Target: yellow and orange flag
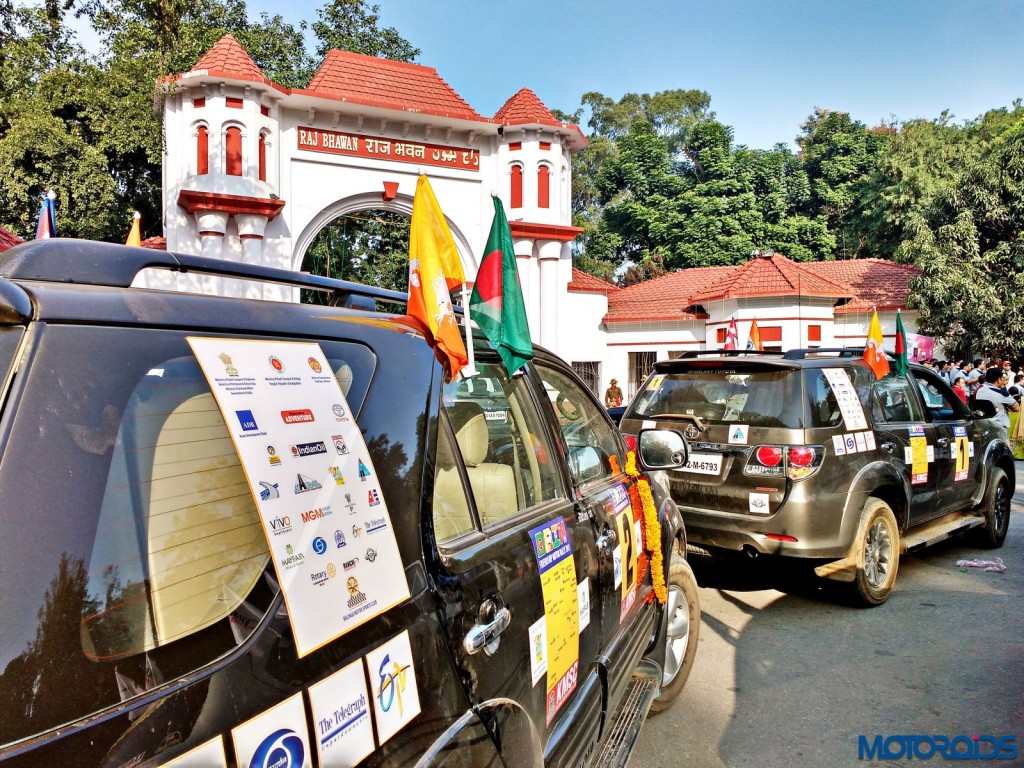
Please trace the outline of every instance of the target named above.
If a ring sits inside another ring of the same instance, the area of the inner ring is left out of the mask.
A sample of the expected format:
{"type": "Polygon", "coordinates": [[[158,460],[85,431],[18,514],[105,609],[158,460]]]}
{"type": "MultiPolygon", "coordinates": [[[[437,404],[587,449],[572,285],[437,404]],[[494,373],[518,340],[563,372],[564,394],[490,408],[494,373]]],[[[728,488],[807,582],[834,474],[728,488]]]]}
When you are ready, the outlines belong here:
{"type": "Polygon", "coordinates": [[[419,175],[414,198],[410,230],[409,263],[409,291],[408,314],[423,324],[428,339],[441,360],[447,364],[450,377],[454,379],[468,363],[467,351],[452,307],[451,290],[465,282],[461,261],[446,220],[425,175],[419,175]]]}
{"type": "Polygon", "coordinates": [[[884,343],[879,317],[875,309],[870,323],[863,355],[865,361],[875,374],[876,379],[882,378],[889,373],[890,367],[884,349],[884,343]]]}

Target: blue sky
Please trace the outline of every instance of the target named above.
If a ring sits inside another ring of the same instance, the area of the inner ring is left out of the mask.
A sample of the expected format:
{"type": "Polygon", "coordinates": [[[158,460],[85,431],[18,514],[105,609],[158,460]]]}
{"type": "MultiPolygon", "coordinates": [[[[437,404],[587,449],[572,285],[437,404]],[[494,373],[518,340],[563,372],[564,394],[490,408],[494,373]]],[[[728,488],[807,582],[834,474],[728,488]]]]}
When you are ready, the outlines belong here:
{"type": "MultiPolygon", "coordinates": [[[[530,87],[548,107],[574,112],[584,92],[597,91],[616,100],[628,92],[654,92],[675,88],[706,89],[718,119],[734,128],[736,141],[754,148],[768,148],[780,141],[792,145],[800,124],[816,106],[845,111],[870,126],[889,119],[936,118],[947,108],[959,123],[1024,96],[1024,3],[1017,0],[786,0],[774,2],[751,0],[631,0],[506,0],[500,3],[477,0],[378,0],[381,26],[392,26],[422,52],[416,62],[433,67],[481,114],[491,115],[521,87],[530,87]]],[[[313,21],[324,1],[292,0],[284,7],[273,0],[249,0],[250,13],[280,13],[288,22],[313,21]]]]}

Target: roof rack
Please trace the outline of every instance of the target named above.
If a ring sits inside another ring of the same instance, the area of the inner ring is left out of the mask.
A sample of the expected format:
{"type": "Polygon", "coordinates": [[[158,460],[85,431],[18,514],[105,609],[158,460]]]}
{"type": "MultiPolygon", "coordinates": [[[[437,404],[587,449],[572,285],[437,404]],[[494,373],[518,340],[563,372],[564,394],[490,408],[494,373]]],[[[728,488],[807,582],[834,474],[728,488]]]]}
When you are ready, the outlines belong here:
{"type": "MultiPolygon", "coordinates": [[[[843,347],[841,348],[820,348],[792,349],[785,352],[784,359],[793,360],[799,360],[819,356],[824,357],[849,358],[859,358],[864,356],[865,347],[843,347]]],[[[887,350],[883,350],[888,360],[895,360],[894,355],[887,350]]]]}
{"type": "Polygon", "coordinates": [[[192,255],[92,241],[63,238],[25,242],[0,254],[0,278],[127,288],[144,269],[153,268],[182,273],[194,272],[209,275],[274,283],[329,293],[331,305],[373,311],[376,301],[404,305],[408,304],[408,294],[349,281],[275,268],[192,255]]]}
{"type": "Polygon", "coordinates": [[[689,359],[708,356],[761,356],[782,357],[784,353],[776,351],[736,350],[689,350],[681,353],[674,359],[689,359]]]}

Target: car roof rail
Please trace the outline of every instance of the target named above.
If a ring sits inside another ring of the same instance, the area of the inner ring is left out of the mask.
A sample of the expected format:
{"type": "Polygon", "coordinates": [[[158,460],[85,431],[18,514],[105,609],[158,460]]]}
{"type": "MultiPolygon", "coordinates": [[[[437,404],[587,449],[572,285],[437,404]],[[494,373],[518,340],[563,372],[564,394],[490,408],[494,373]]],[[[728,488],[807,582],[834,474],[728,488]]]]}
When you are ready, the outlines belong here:
{"type": "MultiPolygon", "coordinates": [[[[785,352],[784,359],[791,360],[800,360],[812,357],[855,358],[860,358],[864,356],[865,347],[837,347],[835,348],[817,348],[791,349],[785,352]]],[[[894,360],[893,354],[883,349],[887,359],[894,360]]]]}
{"type": "Polygon", "coordinates": [[[0,254],[0,277],[15,280],[43,281],[98,286],[127,288],[144,269],[161,269],[182,273],[194,272],[206,275],[273,283],[330,293],[330,305],[374,311],[377,301],[405,306],[408,302],[408,293],[401,292],[339,279],[288,270],[181,253],[92,241],[63,238],[24,242],[0,254]]]}
{"type": "Polygon", "coordinates": [[[699,357],[714,356],[766,356],[781,357],[784,353],[777,351],[739,350],[690,350],[680,353],[675,359],[691,359],[699,357]]]}

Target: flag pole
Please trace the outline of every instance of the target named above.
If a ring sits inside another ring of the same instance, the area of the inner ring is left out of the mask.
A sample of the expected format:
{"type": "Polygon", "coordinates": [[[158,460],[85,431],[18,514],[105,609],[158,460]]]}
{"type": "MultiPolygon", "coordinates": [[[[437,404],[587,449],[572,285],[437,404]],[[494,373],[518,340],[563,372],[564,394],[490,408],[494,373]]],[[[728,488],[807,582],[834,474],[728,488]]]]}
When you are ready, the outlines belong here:
{"type": "Polygon", "coordinates": [[[475,366],[475,355],[473,343],[472,326],[472,321],[469,310],[470,294],[466,283],[462,282],[461,291],[466,341],[467,357],[468,361],[466,366],[460,371],[460,375],[466,379],[480,375],[480,373],[475,366]]]}

